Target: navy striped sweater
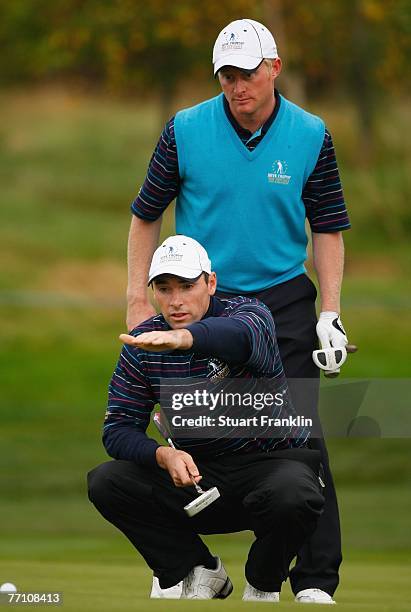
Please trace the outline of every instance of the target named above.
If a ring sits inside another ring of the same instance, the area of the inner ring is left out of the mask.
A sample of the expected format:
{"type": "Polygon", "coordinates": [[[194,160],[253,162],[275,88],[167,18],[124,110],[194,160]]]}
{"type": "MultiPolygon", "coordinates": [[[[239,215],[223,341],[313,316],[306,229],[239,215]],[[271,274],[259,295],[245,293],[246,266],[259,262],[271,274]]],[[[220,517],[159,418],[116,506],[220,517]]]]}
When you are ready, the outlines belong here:
{"type": "MultiPolygon", "coordinates": [[[[276,339],[274,321],[268,308],[261,302],[253,298],[240,297],[224,300],[212,297],[209,308],[202,320],[188,326],[193,338],[193,347],[188,351],[159,352],[155,353],[124,345],[109,386],[109,397],[103,432],[103,442],[108,454],[114,458],[134,461],[140,464],[152,466],[156,464],[155,453],[159,443],[145,435],[152,410],[160,400],[160,385],[165,379],[207,378],[216,358],[228,367],[228,378],[269,378],[276,392],[285,391],[287,386],[276,339]]],[[[285,429],[278,438],[252,438],[184,439],[174,440],[176,447],[184,450],[195,456],[203,455],[212,456],[252,452],[266,452],[270,450],[304,446],[310,432],[301,426],[285,429]]],[[[148,319],[135,328],[131,334],[135,336],[148,331],[171,329],[161,314],[148,319]]],[[[281,409],[275,408],[277,417],[282,417],[281,409]]]]}

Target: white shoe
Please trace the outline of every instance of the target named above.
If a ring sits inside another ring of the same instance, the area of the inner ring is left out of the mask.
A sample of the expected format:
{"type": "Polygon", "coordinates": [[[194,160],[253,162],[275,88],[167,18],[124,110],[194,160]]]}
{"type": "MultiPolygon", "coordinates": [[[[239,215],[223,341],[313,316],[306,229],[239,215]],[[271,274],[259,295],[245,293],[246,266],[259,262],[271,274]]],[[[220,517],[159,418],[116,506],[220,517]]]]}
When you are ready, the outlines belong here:
{"type": "Polygon", "coordinates": [[[317,588],[310,588],[299,591],[296,595],[295,601],[299,603],[316,604],[321,604],[332,605],[336,603],[329,594],[322,590],[317,588]]]}
{"type": "Polygon", "coordinates": [[[152,587],[150,595],[150,598],[180,599],[182,590],[182,581],[171,587],[163,589],[160,587],[158,578],[155,576],[153,576],[152,587]]]}
{"type": "Polygon", "coordinates": [[[243,601],[268,602],[280,602],[280,592],[272,592],[262,591],[252,586],[247,582],[242,599],[243,601]]]}
{"type": "Polygon", "coordinates": [[[224,567],[218,557],[216,557],[217,567],[215,570],[207,569],[203,565],[195,566],[183,580],[181,599],[209,599],[216,598],[223,599],[229,596],[233,589],[232,583],[228,577],[224,567]]]}

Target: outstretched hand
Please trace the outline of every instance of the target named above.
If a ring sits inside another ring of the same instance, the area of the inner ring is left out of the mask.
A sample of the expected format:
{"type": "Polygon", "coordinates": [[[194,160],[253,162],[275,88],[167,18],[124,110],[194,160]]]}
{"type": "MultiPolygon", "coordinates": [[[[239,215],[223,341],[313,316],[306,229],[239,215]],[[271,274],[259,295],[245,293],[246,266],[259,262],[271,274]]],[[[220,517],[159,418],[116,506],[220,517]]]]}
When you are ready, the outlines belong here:
{"type": "Polygon", "coordinates": [[[118,337],[123,343],[134,347],[141,348],[150,352],[155,352],[169,350],[186,350],[191,348],[193,343],[193,337],[187,329],[177,329],[179,330],[159,331],[145,332],[136,337],[126,334],[122,334],[118,337]]]}

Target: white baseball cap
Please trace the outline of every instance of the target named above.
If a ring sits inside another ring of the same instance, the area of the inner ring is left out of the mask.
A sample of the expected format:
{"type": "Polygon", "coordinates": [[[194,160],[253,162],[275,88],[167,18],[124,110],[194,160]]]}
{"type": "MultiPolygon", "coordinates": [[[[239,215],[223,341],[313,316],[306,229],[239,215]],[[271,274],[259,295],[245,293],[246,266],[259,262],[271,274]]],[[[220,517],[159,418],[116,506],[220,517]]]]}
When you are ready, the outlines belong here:
{"type": "Polygon", "coordinates": [[[198,241],[184,235],[176,235],[168,238],[158,247],[154,253],[150,267],[148,285],[156,277],[163,274],[169,274],[184,278],[191,279],[197,278],[202,272],[211,273],[211,262],[206,251],[198,241]]]}
{"type": "Polygon", "coordinates": [[[273,59],[278,57],[277,49],[275,41],[270,31],[263,24],[251,19],[241,19],[233,21],[229,24],[221,31],[216,40],[213,51],[214,76],[222,66],[233,66],[247,70],[254,70],[261,62],[264,58],[273,59]]]}

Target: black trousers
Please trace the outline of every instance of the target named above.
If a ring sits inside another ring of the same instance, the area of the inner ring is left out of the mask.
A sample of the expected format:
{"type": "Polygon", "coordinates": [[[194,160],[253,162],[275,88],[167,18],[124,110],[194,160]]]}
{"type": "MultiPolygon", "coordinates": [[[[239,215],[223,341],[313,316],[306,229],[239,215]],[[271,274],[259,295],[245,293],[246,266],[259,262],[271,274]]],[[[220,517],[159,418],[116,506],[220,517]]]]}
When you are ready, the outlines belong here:
{"type": "MultiPolygon", "coordinates": [[[[269,307],[274,318],[279,349],[287,378],[316,378],[319,382],[319,371],[312,359],[312,351],[317,348],[318,342],[315,328],[317,320],[315,306],[317,294],[315,286],[307,276],[304,274],[266,290],[251,295],[259,299],[269,307]]],[[[310,440],[310,447],[321,451],[326,486],[324,491],[325,497],[324,511],[318,522],[316,530],[300,549],[295,567],[290,571],[290,583],[294,593],[306,588],[317,587],[332,595],[339,584],[339,569],[342,559],[340,526],[337,499],[324,438],[316,438],[310,440]]],[[[293,397],[293,401],[304,408],[305,398],[293,397]]],[[[315,414],[317,406],[310,406],[310,414],[315,414]]],[[[219,298],[228,294],[218,293],[219,298]]],[[[299,413],[304,413],[304,409],[299,409],[299,413]]]]}
{"type": "Polygon", "coordinates": [[[161,588],[170,587],[184,578],[195,565],[213,563],[212,555],[198,534],[211,534],[228,533],[251,529],[256,536],[248,555],[245,570],[247,581],[256,588],[266,591],[280,591],[282,582],[287,579],[291,562],[309,534],[313,532],[323,507],[324,499],[318,479],[320,452],[308,449],[294,449],[210,459],[195,459],[202,477],[201,486],[206,489],[217,486],[222,496],[194,517],[188,517],[182,508],[197,496],[193,487],[176,488],[167,471],[157,467],[147,468],[128,461],[109,461],[92,470],[88,476],[89,498],[103,516],[123,532],[141,554],[149,566],[158,577],[161,588]]]}

